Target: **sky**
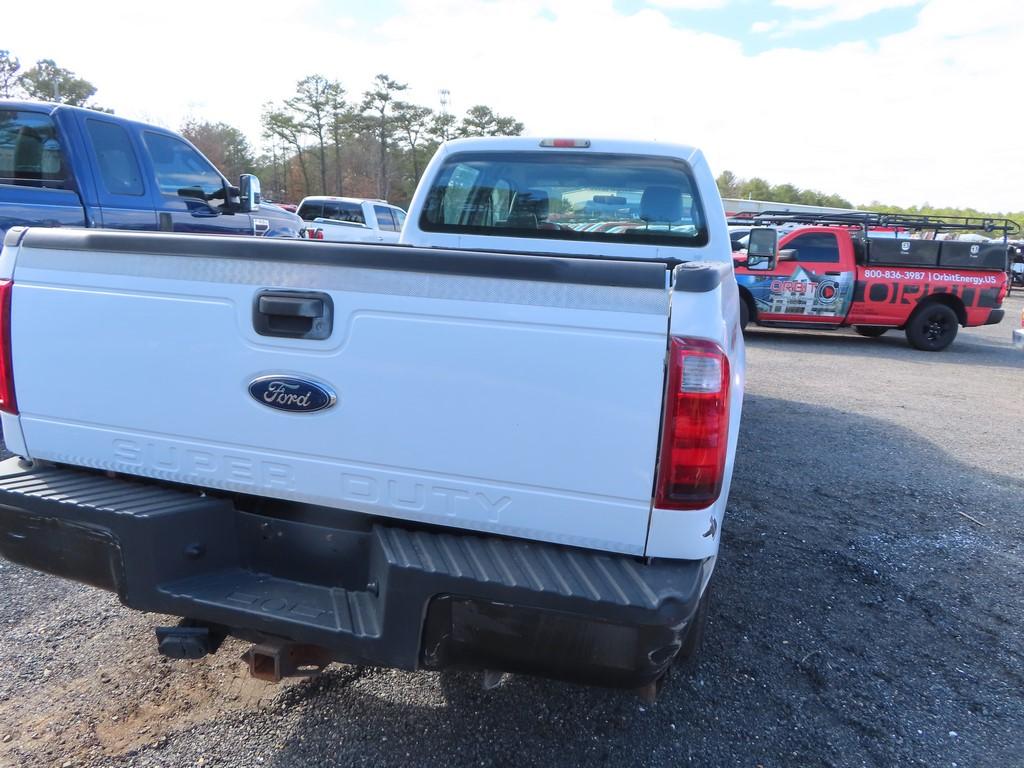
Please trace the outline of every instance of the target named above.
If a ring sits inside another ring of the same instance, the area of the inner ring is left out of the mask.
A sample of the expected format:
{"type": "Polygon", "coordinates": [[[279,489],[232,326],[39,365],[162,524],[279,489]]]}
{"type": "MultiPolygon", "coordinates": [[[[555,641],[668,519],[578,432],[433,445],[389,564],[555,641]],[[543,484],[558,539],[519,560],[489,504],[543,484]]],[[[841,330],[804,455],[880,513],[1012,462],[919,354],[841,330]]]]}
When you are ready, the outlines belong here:
{"type": "Polygon", "coordinates": [[[30,2],[5,6],[0,45],[27,64],[48,57],[98,86],[95,101],[126,116],[178,129],[186,119],[222,121],[239,127],[260,146],[260,112],[267,101],[283,101],[302,77],[316,72],[341,81],[356,101],[380,71],[409,84],[408,99],[437,109],[440,89],[448,89],[455,113],[480,102],[525,122],[528,135],[650,139],[698,146],[713,169],[840,194],[859,206],[875,200],[902,205],[968,206],[992,212],[1024,210],[1024,4],[1019,0],[373,0],[248,0],[243,3],[177,4],[96,0],[55,0],[47,4],[45,25],[30,2]]]}

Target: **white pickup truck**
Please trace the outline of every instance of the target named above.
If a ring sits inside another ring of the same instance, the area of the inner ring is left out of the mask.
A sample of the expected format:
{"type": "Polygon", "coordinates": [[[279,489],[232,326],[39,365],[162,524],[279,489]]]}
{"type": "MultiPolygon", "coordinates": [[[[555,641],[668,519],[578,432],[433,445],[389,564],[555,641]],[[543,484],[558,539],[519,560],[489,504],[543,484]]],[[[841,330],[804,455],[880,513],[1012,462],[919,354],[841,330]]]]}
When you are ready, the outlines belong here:
{"type": "Polygon", "coordinates": [[[256,643],[248,657],[255,675],[273,678],[334,660],[414,669],[456,667],[530,674],[651,691],[676,657],[692,655],[698,642],[732,474],[744,385],[744,352],[729,236],[714,179],[700,151],[681,146],[634,142],[497,138],[453,141],[440,147],[415,195],[400,247],[61,229],[11,229],[0,257],[0,405],[5,446],[16,456],[0,463],[0,554],[17,563],[114,591],[131,608],[183,617],[181,625],[157,629],[160,653],[192,659],[213,651],[227,633],[256,643]]]}
{"type": "Polygon", "coordinates": [[[312,240],[324,240],[336,242],[397,243],[406,217],[405,211],[382,200],[326,196],[311,196],[303,199],[296,211],[305,224],[299,235],[312,240]]]}

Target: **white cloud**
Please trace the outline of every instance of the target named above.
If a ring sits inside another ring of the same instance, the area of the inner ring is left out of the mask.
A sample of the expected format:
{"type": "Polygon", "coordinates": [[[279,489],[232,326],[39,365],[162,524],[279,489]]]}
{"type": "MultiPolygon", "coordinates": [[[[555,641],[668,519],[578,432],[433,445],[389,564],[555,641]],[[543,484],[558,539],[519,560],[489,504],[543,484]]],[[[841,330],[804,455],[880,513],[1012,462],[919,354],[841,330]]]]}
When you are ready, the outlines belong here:
{"type": "Polygon", "coordinates": [[[285,14],[279,1],[250,0],[244,10],[212,3],[203,9],[203,23],[136,2],[124,14],[96,2],[70,3],[55,12],[62,23],[39,29],[25,3],[5,9],[5,23],[20,33],[9,45],[24,61],[49,56],[99,85],[98,101],[125,115],[178,127],[187,115],[233,123],[258,140],[261,103],[286,97],[297,79],[314,71],[341,79],[356,97],[381,70],[410,85],[409,98],[434,107],[440,88],[448,88],[456,111],[481,102],[525,121],[531,134],[653,138],[703,147],[713,168],[842,194],[852,200],[967,205],[994,210],[1024,207],[1018,184],[1024,158],[1019,101],[1014,96],[1024,33],[1018,0],[930,0],[914,30],[882,38],[877,45],[847,44],[820,51],[779,49],[748,56],[737,40],[675,27],[656,9],[623,16],[609,0],[406,0],[402,12],[373,27],[358,21],[350,30],[312,0],[289,4],[285,14]],[[133,26],[108,27],[95,20],[128,17],[133,26]],[[262,62],[253,73],[251,50],[262,62]]]}
{"type": "Polygon", "coordinates": [[[847,18],[858,18],[878,11],[920,4],[924,0],[773,0],[773,5],[798,10],[825,10],[835,12],[847,18]]]}
{"type": "Polygon", "coordinates": [[[782,33],[820,29],[835,23],[855,21],[880,11],[920,5],[923,0],[774,0],[773,5],[795,11],[808,11],[816,13],[808,18],[795,20],[780,26],[778,31],[782,33]]]}
{"type": "Polygon", "coordinates": [[[724,7],[729,4],[733,0],[649,0],[650,5],[669,10],[703,10],[718,9],[724,7]]]}
{"type": "Polygon", "coordinates": [[[778,28],[780,23],[776,20],[770,20],[768,21],[762,21],[754,22],[751,26],[750,31],[755,34],[762,34],[771,32],[778,28]]]}

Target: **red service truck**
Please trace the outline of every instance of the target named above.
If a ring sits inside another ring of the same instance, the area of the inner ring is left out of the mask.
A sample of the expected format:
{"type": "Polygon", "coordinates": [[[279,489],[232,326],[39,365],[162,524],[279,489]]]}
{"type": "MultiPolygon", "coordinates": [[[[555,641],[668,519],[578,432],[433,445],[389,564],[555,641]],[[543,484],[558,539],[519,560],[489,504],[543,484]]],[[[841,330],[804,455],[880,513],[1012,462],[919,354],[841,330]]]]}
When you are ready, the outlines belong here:
{"type": "Polygon", "coordinates": [[[851,326],[862,336],[877,337],[892,329],[903,329],[911,346],[933,352],[947,348],[960,328],[1000,323],[1005,313],[1001,306],[1007,292],[1008,238],[1020,230],[1016,222],[1001,219],[869,213],[825,214],[770,212],[755,217],[746,248],[735,254],[735,267],[741,302],[741,325],[751,322],[764,326],[829,329],[851,326]],[[995,234],[1003,240],[938,239],[940,234],[955,233],[995,234]]]}

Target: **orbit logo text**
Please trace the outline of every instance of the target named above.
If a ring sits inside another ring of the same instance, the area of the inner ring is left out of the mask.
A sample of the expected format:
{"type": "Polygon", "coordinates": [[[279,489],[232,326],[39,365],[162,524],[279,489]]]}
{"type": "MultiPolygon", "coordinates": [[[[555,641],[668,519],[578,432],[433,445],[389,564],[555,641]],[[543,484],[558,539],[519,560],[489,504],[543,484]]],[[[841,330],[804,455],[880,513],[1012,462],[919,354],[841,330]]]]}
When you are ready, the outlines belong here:
{"type": "Polygon", "coordinates": [[[788,294],[814,296],[820,303],[829,304],[833,303],[840,297],[840,285],[836,280],[827,279],[816,283],[811,281],[795,280],[773,280],[768,288],[772,294],[788,294]]]}

